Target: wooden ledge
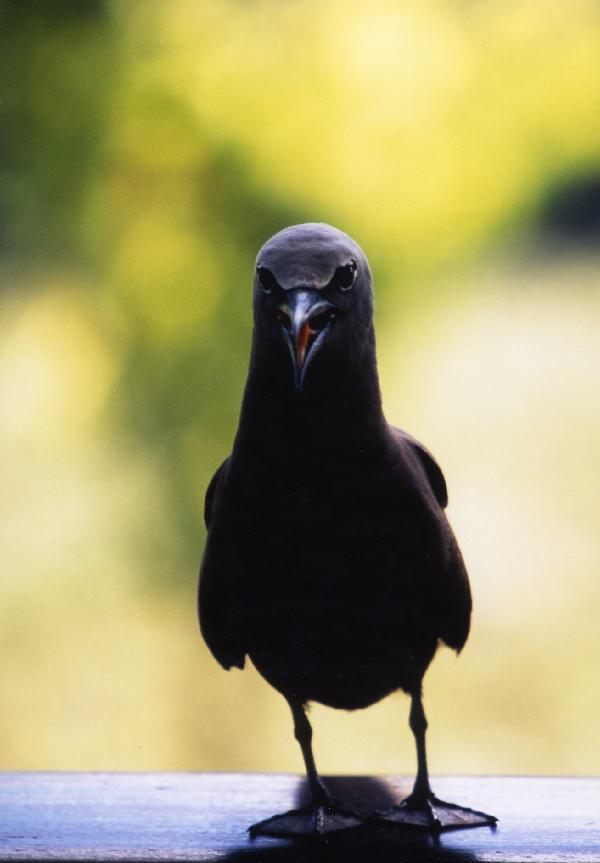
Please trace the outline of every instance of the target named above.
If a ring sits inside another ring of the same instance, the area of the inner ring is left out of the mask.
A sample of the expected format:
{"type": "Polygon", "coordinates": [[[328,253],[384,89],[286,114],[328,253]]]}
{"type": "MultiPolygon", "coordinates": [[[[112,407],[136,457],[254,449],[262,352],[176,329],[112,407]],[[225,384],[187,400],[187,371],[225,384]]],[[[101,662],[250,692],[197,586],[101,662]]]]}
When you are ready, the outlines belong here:
{"type": "MultiPolygon", "coordinates": [[[[250,840],[245,830],[250,824],[299,804],[305,792],[304,781],[295,776],[274,774],[129,773],[0,773],[0,860],[65,861],[220,861],[231,863],[302,863],[317,860],[371,863],[490,861],[497,863],[563,863],[569,861],[600,863],[600,780],[588,778],[439,777],[431,783],[440,797],[496,815],[500,820],[497,829],[483,828],[445,833],[437,840],[392,829],[349,831],[326,841],[295,842],[261,838],[250,840]]],[[[325,780],[335,796],[360,810],[384,807],[410,791],[410,779],[394,778],[341,777],[325,780]]]]}

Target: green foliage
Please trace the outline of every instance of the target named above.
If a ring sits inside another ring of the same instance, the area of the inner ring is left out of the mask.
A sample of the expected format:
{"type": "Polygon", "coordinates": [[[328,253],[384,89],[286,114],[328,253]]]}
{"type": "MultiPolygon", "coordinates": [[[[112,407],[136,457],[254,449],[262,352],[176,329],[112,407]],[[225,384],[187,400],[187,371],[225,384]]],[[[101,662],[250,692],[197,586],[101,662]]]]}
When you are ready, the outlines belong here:
{"type": "MultiPolygon", "coordinates": [[[[472,422],[486,391],[490,357],[468,353],[479,323],[445,316],[473,296],[489,292],[490,342],[498,346],[499,366],[517,365],[507,395],[527,393],[519,356],[503,357],[510,327],[498,310],[517,308],[522,284],[491,287],[465,274],[491,253],[530,241],[555,190],[588,185],[600,173],[600,8],[595,0],[532,1],[0,0],[0,442],[5,453],[2,588],[12,618],[5,643],[12,671],[0,713],[0,734],[18,766],[33,766],[28,741],[37,738],[50,766],[82,766],[78,756],[62,749],[67,713],[88,752],[83,729],[101,716],[106,652],[112,669],[121,660],[112,730],[127,705],[131,714],[146,705],[142,739],[156,742],[167,736],[153,726],[156,704],[176,704],[169,717],[185,758],[197,752],[199,766],[262,766],[252,759],[267,696],[256,696],[255,681],[244,684],[255,708],[256,733],[240,744],[234,757],[223,739],[214,748],[208,724],[197,745],[188,694],[196,678],[213,674],[193,632],[193,592],[203,543],[202,493],[233,439],[251,343],[250,285],[256,253],[263,241],[286,224],[328,220],[352,234],[365,248],[375,273],[381,366],[390,418],[399,421],[401,403],[418,434],[420,416],[437,452],[435,433],[462,406],[468,417],[445,460],[462,450],[455,476],[467,476],[481,421],[472,422]],[[9,714],[42,716],[53,696],[47,681],[66,675],[63,711],[55,704],[48,727],[55,729],[45,751],[44,724],[21,734],[9,714]],[[429,425],[421,392],[411,392],[412,369],[416,380],[442,369],[429,425]],[[444,377],[448,355],[476,370],[473,391],[444,377]],[[139,656],[146,657],[168,695],[146,692],[139,656]],[[184,639],[175,631],[188,609],[184,639]],[[440,315],[439,331],[426,325],[440,315]]],[[[534,358],[525,356],[529,330],[538,318],[528,305],[521,306],[522,332],[516,343],[534,380],[544,380],[543,359],[553,354],[554,328],[569,310],[570,279],[555,279],[544,335],[534,358]]],[[[107,732],[103,765],[124,766],[107,732]]],[[[593,318],[591,291],[584,291],[576,321],[593,318]]],[[[495,426],[477,476],[487,481],[495,426]]],[[[500,672],[509,692],[514,666],[502,659],[500,672]]],[[[582,285],[593,285],[597,271],[581,269],[582,285]]],[[[489,675],[483,660],[469,680],[489,675]]],[[[542,450],[524,430],[525,449],[542,450]]],[[[540,680],[533,658],[527,684],[540,680]]],[[[534,735],[522,738],[521,752],[526,756],[534,735]]],[[[226,721],[235,726],[234,694],[226,721]]],[[[567,415],[570,379],[562,386],[567,415]]]]}
{"type": "MultiPolygon", "coordinates": [[[[120,370],[105,413],[115,432],[154,452],[164,477],[165,515],[179,534],[177,545],[190,567],[197,556],[201,491],[218,461],[227,453],[235,424],[249,344],[249,286],[255,252],[270,234],[287,224],[310,219],[333,221],[358,236],[375,260],[381,306],[389,318],[401,296],[406,303],[426,275],[468,260],[521,222],[556,175],[598,159],[597,144],[587,132],[598,113],[592,85],[600,83],[597,48],[598,12],[594,4],[555,4],[538,33],[536,4],[460,8],[443,2],[401,7],[382,1],[368,12],[359,5],[195,3],[179,0],[173,4],[3,3],[0,10],[5,48],[2,52],[4,156],[1,169],[5,255],[18,270],[35,264],[37,290],[46,290],[44,268],[57,261],[78,272],[82,290],[90,292],[98,328],[120,370]]],[[[163,555],[164,569],[176,550],[169,545],[163,555]]]]}

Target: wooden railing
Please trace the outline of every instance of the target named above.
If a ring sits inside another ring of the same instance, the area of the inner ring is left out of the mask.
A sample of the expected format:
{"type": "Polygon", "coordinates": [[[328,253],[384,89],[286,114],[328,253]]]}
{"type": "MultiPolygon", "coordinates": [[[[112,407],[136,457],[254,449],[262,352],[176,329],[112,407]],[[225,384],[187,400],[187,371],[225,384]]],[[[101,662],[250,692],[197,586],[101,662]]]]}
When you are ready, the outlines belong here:
{"type": "MultiPolygon", "coordinates": [[[[246,828],[252,823],[297,805],[306,791],[303,780],[287,775],[170,773],[0,773],[0,860],[61,861],[238,861],[246,863],[301,863],[315,860],[369,863],[443,861],[450,863],[462,861],[557,863],[567,861],[600,863],[600,779],[503,777],[437,778],[432,784],[439,797],[492,813],[500,819],[498,826],[446,832],[436,838],[420,831],[372,825],[314,840],[249,839],[246,828]]],[[[410,791],[409,779],[329,778],[325,781],[335,796],[362,812],[389,805],[410,791]]]]}

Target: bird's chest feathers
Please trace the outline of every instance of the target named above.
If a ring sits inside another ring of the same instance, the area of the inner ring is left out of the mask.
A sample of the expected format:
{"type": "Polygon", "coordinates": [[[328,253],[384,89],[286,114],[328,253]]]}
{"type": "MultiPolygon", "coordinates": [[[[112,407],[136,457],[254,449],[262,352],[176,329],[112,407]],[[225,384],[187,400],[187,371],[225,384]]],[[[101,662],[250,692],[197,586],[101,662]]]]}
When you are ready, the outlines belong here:
{"type": "Polygon", "coordinates": [[[390,482],[385,470],[360,453],[342,458],[326,458],[275,460],[248,469],[240,481],[238,518],[244,529],[236,534],[245,538],[239,545],[240,569],[255,587],[261,585],[275,593],[313,592],[328,593],[362,584],[372,571],[397,573],[402,559],[408,564],[419,534],[419,514],[411,506],[398,480],[390,482]],[[252,561],[247,568],[242,560],[252,561]]]}

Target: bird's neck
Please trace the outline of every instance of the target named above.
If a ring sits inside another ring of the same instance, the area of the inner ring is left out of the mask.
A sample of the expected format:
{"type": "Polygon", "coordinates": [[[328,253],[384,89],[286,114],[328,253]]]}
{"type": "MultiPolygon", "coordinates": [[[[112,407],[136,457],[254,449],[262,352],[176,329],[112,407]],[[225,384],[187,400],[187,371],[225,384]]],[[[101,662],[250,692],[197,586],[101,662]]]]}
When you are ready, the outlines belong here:
{"type": "Polygon", "coordinates": [[[282,356],[280,362],[274,362],[272,353],[255,340],[252,351],[249,373],[244,396],[236,445],[250,446],[253,450],[299,444],[305,453],[315,449],[324,455],[333,447],[338,454],[345,449],[354,450],[381,438],[385,428],[375,355],[374,333],[371,329],[364,346],[350,357],[327,357],[327,361],[309,368],[302,389],[295,390],[291,365],[288,356],[282,356]]]}

